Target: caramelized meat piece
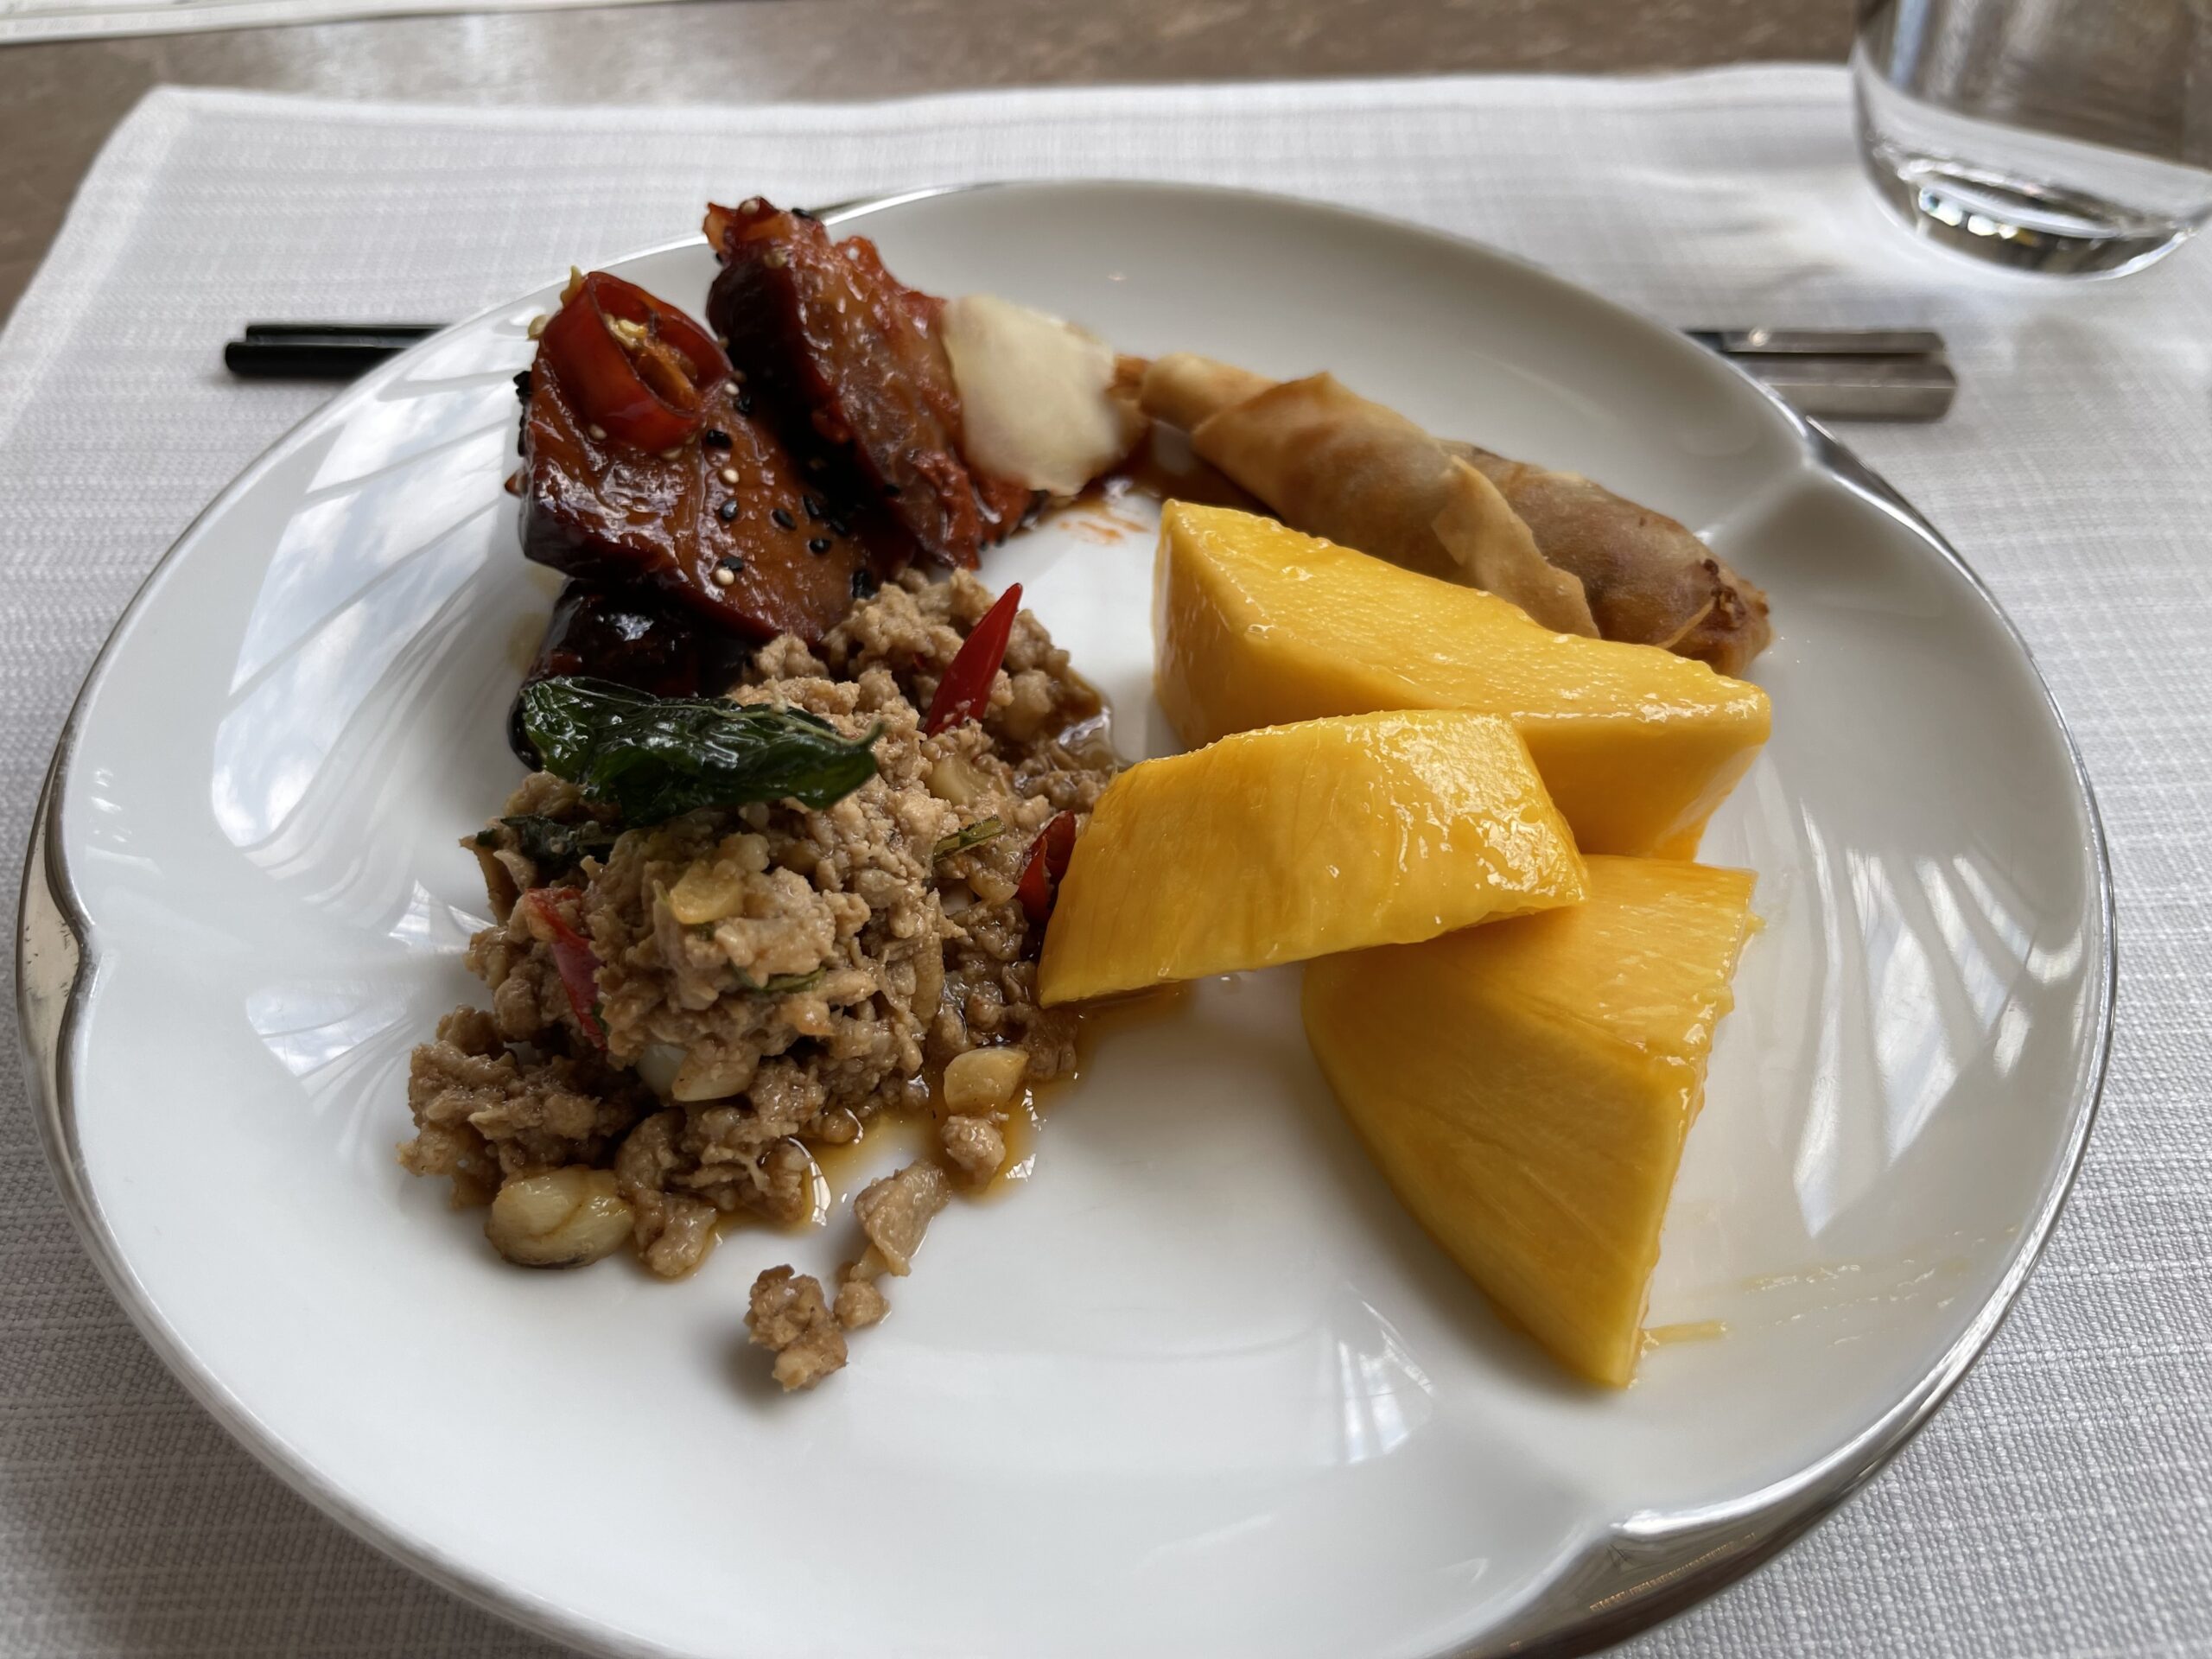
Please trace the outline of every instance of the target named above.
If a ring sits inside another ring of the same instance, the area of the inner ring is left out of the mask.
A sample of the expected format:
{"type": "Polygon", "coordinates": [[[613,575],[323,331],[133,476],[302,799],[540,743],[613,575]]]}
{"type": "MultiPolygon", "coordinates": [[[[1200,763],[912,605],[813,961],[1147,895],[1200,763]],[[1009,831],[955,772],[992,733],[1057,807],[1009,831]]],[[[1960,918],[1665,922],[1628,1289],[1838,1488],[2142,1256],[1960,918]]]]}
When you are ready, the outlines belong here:
{"type": "Polygon", "coordinates": [[[799,469],[772,434],[741,411],[743,387],[725,381],[704,393],[704,422],[698,435],[669,450],[650,452],[594,432],[542,351],[531,372],[524,436],[522,543],[526,556],[576,576],[603,583],[639,583],[664,594],[708,629],[760,641],[787,632],[811,642],[841,620],[850,607],[864,553],[856,539],[824,522],[821,493],[803,485],[799,469]]]}
{"type": "Polygon", "coordinates": [[[886,270],[874,245],[863,237],[835,243],[820,222],[751,198],[737,208],[709,207],[705,232],[725,262],[708,302],[708,316],[784,439],[841,502],[851,506],[888,566],[920,556],[971,569],[982,545],[996,543],[1019,524],[1035,499],[1025,487],[976,473],[962,455],[959,395],[936,325],[942,302],[904,286],[886,270]]]}
{"type": "MultiPolygon", "coordinates": [[[[582,677],[607,680],[665,698],[719,694],[737,678],[750,652],[744,641],[699,626],[678,603],[640,585],[610,586],[578,580],[569,582],[556,601],[543,641],[524,682],[524,687],[551,677],[582,677]]],[[[508,721],[510,746],[526,766],[535,768],[539,762],[522,728],[519,691],[508,721]]]]}

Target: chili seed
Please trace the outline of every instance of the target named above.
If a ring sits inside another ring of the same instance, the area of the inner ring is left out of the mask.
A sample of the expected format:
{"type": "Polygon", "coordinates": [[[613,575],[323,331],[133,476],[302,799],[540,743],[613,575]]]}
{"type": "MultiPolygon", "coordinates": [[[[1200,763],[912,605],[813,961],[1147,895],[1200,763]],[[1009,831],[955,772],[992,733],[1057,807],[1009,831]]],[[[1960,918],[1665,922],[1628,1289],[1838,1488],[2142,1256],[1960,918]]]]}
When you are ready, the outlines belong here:
{"type": "Polygon", "coordinates": [[[771,518],[779,526],[786,530],[795,529],[795,520],[786,509],[777,507],[772,511],[771,518]]]}

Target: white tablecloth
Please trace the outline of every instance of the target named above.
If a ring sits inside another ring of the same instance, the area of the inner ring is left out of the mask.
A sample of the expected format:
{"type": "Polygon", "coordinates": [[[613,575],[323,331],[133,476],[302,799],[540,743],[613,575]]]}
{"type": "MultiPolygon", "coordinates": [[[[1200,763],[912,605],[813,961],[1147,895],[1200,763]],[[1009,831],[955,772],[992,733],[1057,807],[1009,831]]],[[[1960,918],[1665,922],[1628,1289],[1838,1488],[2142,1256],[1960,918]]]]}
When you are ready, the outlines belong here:
{"type": "MultiPolygon", "coordinates": [[[[2024,1300],[1954,1402],[1877,1484],[1772,1568],[1639,1643],[1640,1656],[2212,1654],[2212,258],[2194,249],[2126,282],[2069,287],[1990,272],[1914,244],[1883,220],[1855,169],[1842,73],[1785,67],[1639,81],[1479,79],[1308,86],[997,94],[862,107],[473,113],[163,91],[146,100],[111,141],[0,347],[0,845],[19,849],[53,739],[94,650],[143,575],[210,495],[325,392],[227,379],[219,346],[247,317],[454,317],[599,258],[687,232],[710,193],[816,202],[918,183],[1036,175],[1113,175],[1226,181],[1365,204],[1491,241],[1678,323],[1930,323],[1949,336],[1964,388],[1941,426],[1853,429],[1851,440],[1953,537],[2025,630],[2088,758],[2117,863],[2125,970],[2106,1108],[2070,1208],[2024,1300]]],[[[0,1071],[0,1653],[429,1659],[550,1651],[394,1567],[296,1499],[199,1413],[130,1330],[75,1243],[39,1156],[12,1040],[0,1071]]]]}

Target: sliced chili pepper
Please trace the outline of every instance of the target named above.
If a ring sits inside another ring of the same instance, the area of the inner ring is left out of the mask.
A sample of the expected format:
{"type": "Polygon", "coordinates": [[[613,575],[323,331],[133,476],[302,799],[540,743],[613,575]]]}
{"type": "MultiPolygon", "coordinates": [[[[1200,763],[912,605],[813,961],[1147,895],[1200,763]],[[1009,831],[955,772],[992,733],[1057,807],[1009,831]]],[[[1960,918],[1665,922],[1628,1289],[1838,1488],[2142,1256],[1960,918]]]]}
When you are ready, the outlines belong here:
{"type": "Polygon", "coordinates": [[[923,724],[924,734],[931,736],[967,719],[980,718],[988,707],[990,691],[1007,651],[1022,592],[1020,583],[1011,584],[969,632],[941,678],[923,724]]]}
{"type": "Polygon", "coordinates": [[[598,991],[596,978],[599,962],[590,942],[560,913],[553,901],[554,889],[537,887],[522,895],[553,936],[550,948],[571,1007],[586,1036],[600,1049],[607,1046],[606,1033],[596,1011],[598,991]]]}
{"type": "Polygon", "coordinates": [[[607,435],[620,442],[654,450],[673,447],[694,435],[703,423],[704,394],[732,374],[728,358],[701,324],[645,290],[606,272],[591,272],[573,289],[542,334],[540,351],[577,408],[607,435]]]}
{"type": "Polygon", "coordinates": [[[1077,818],[1071,811],[1062,811],[1049,821],[1033,844],[1017,887],[1017,897],[1031,925],[1041,927],[1047,920],[1056,901],[1058,887],[1069,866],[1076,837],[1077,818]]]}

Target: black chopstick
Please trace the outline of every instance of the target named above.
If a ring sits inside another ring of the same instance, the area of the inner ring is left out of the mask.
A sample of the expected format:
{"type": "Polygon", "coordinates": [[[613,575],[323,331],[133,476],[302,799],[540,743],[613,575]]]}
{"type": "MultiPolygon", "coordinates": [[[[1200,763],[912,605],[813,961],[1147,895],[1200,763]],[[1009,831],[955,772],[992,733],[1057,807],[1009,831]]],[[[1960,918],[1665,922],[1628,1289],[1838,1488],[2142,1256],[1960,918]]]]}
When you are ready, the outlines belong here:
{"type": "Polygon", "coordinates": [[[247,323],[242,338],[226,342],[224,353],[225,365],[233,374],[247,378],[349,379],[440,330],[444,325],[422,322],[362,323],[261,321],[247,323]]]}
{"type": "MultiPolygon", "coordinates": [[[[1949,408],[1957,387],[1940,334],[1919,329],[1688,329],[1688,337],[1755,374],[1801,413],[1820,418],[1928,421],[1940,418],[1949,408]]],[[[224,360],[233,374],[251,378],[348,380],[439,330],[441,324],[415,323],[262,322],[248,323],[242,338],[226,343],[224,360]]]]}

